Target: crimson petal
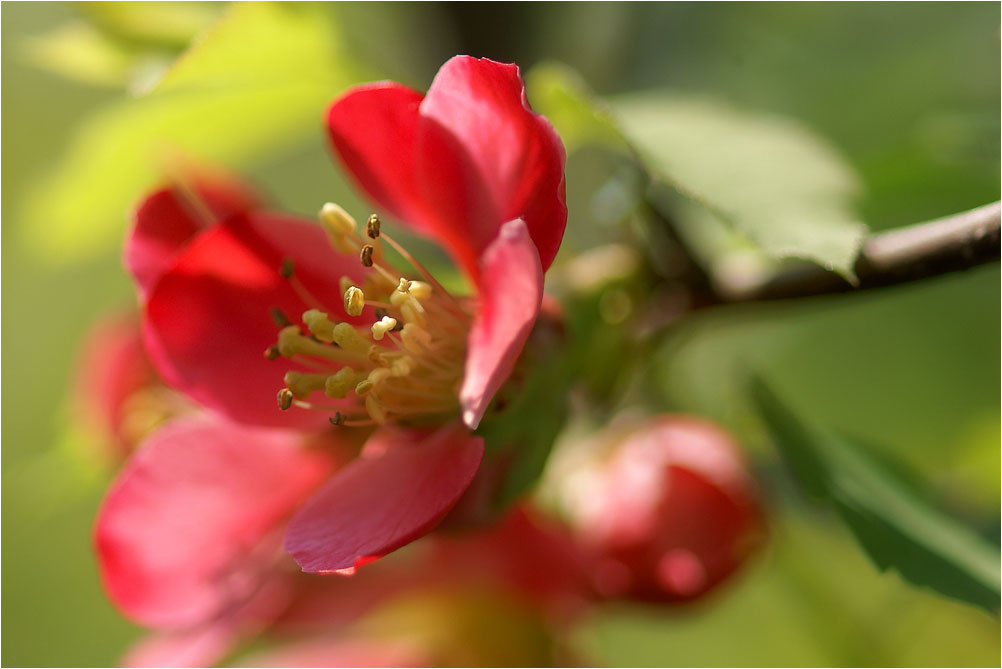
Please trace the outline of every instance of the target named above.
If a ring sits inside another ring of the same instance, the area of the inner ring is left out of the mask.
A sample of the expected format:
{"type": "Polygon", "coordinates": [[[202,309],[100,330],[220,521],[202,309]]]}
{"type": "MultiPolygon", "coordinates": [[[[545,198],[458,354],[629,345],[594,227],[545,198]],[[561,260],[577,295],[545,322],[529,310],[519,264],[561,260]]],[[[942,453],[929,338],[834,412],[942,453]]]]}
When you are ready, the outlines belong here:
{"type": "Polygon", "coordinates": [[[327,117],[329,136],[333,147],[357,182],[379,206],[403,221],[417,227],[419,231],[430,232],[422,227],[426,219],[425,204],[418,190],[414,160],[415,136],[418,119],[418,107],[424,95],[405,86],[390,82],[357,86],[330,106],[327,117]]]}
{"type": "Polygon", "coordinates": [[[459,397],[462,406],[464,423],[473,430],[477,427],[493,396],[507,378],[524,346],[539,312],[543,289],[543,272],[538,255],[524,222],[517,220],[505,224],[495,241],[482,256],[480,270],[482,277],[479,296],[480,302],[469,336],[464,378],[459,397]]]}
{"type": "Polygon", "coordinates": [[[418,167],[422,184],[440,218],[440,225],[465,234],[478,254],[486,250],[503,222],[518,218],[523,219],[538,250],[543,270],[551,265],[563,236],[567,216],[564,177],[565,151],[557,133],[545,118],[531,111],[518,66],[459,55],[446,62],[438,72],[420,108],[418,167]],[[453,138],[452,161],[442,146],[442,130],[453,138]]]}
{"type": "Polygon", "coordinates": [[[258,206],[259,200],[249,188],[232,179],[202,174],[196,178],[193,193],[187,194],[179,187],[164,188],[149,195],[139,206],[134,215],[134,225],[126,241],[123,256],[123,263],[135,280],[141,296],[145,297],[162,274],[169,268],[178,252],[200,231],[229,216],[249,211],[258,206]]]}
{"type": "Polygon", "coordinates": [[[455,504],[473,479],[483,457],[483,440],[470,434],[460,423],[454,423],[430,434],[422,434],[386,427],[378,431],[370,440],[363,455],[340,471],[298,511],[290,523],[284,546],[305,571],[311,573],[351,573],[358,567],[398,548],[430,531],[455,504]]]}
{"type": "Polygon", "coordinates": [[[275,533],[281,523],[330,471],[330,462],[318,453],[300,448],[297,435],[284,431],[247,429],[206,415],[175,420],[151,436],[126,465],[104,501],[96,524],[95,539],[102,577],[111,597],[129,617],[146,625],[176,629],[200,623],[251,596],[260,587],[278,548],[275,533]]]}
{"type": "Polygon", "coordinates": [[[272,320],[271,311],[277,308],[295,322],[307,308],[319,308],[330,313],[332,319],[360,322],[345,315],[339,285],[340,276],[346,275],[361,283],[363,269],[355,258],[333,252],[319,226],[303,221],[271,215],[250,215],[233,218],[200,234],[178,256],[172,268],[160,279],[147,302],[143,335],[152,361],[167,381],[202,404],[245,424],[280,427],[303,427],[325,425],[328,416],[317,411],[279,411],[275,398],[286,371],[295,366],[284,360],[266,360],[264,350],[275,342],[279,329],[272,320]],[[278,271],[285,257],[295,260],[295,277],[323,304],[308,303],[278,271]]]}

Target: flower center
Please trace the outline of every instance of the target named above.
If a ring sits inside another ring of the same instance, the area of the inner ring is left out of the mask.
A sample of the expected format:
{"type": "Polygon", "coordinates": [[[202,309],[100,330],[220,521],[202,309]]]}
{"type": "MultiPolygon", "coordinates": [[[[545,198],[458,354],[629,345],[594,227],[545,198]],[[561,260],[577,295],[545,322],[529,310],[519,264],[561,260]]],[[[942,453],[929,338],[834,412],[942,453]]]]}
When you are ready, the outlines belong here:
{"type": "Polygon", "coordinates": [[[451,295],[404,248],[383,232],[377,214],[368,218],[365,240],[358,234],[355,220],[338,205],[327,203],[320,212],[320,220],[334,249],[358,257],[364,266],[371,269],[360,287],[347,276],[340,280],[345,313],[353,317],[362,315],[366,307],[374,307],[375,321],[363,328],[347,322],[334,322],[296,276],[292,260],[284,260],[280,271],[310,308],[301,315],[302,326],[292,323],[281,311],[273,314],[280,327],[277,343],[264,352],[269,359],[287,358],[312,371],[289,370],[284,377],[285,387],[278,392],[278,406],[285,411],[293,406],[329,411],[331,424],[351,426],[381,424],[387,421],[419,422],[428,417],[458,412],[458,396],[471,317],[464,305],[451,295]],[[423,280],[408,279],[385,260],[382,243],[386,242],[417,270],[423,280]],[[331,402],[311,399],[320,394],[331,402]]]}

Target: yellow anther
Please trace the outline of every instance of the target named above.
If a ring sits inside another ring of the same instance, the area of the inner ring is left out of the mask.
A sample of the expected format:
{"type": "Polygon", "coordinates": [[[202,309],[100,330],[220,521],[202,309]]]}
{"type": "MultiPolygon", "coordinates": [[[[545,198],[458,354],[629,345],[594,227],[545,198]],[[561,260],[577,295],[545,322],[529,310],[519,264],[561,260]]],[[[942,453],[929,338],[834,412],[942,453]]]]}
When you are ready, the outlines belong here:
{"type": "Polygon", "coordinates": [[[355,232],[357,227],[356,220],[341,207],[334,203],[329,202],[324,204],[319,214],[319,218],[321,222],[329,231],[339,236],[349,235],[355,232]]]}
{"type": "Polygon", "coordinates": [[[386,333],[392,331],[397,325],[397,319],[384,315],[382,318],[371,326],[372,335],[374,340],[379,341],[383,339],[386,333]]]}
{"type": "Polygon", "coordinates": [[[409,375],[413,371],[415,364],[413,359],[408,356],[404,356],[396,360],[391,364],[390,369],[394,376],[400,377],[409,375]]]}
{"type": "Polygon", "coordinates": [[[384,350],[378,345],[374,344],[369,348],[368,355],[369,361],[376,365],[382,366],[386,366],[389,364],[382,354],[384,350]]]}
{"type": "Polygon", "coordinates": [[[405,301],[399,306],[402,318],[407,323],[412,323],[423,327],[426,323],[425,312],[423,306],[416,300],[412,298],[405,301]]]}
{"type": "Polygon", "coordinates": [[[344,307],[347,314],[351,316],[360,316],[365,306],[365,296],[362,290],[355,286],[349,286],[345,292],[343,297],[344,301],[344,307]]]}
{"type": "Polygon", "coordinates": [[[408,292],[415,298],[419,300],[425,300],[432,296],[432,286],[426,282],[418,281],[411,281],[408,292]]]}
{"type": "Polygon", "coordinates": [[[289,409],[291,407],[294,397],[293,393],[287,388],[283,388],[278,392],[277,399],[279,408],[284,411],[289,409]]]}
{"type": "Polygon", "coordinates": [[[356,375],[354,370],[350,367],[344,367],[336,373],[328,376],[325,381],[324,391],[327,396],[333,398],[344,398],[356,383],[356,375]]]}
{"type": "Polygon", "coordinates": [[[428,333],[415,323],[406,323],[400,333],[401,341],[406,350],[417,355],[422,354],[431,342],[431,337],[428,333]]]}
{"type": "Polygon", "coordinates": [[[302,320],[312,334],[322,341],[329,343],[334,341],[333,337],[334,323],[330,321],[327,314],[315,309],[311,309],[303,313],[302,320]]]}
{"type": "Polygon", "coordinates": [[[387,420],[387,414],[385,409],[373,395],[366,396],[365,404],[367,412],[376,423],[381,424],[387,420]]]}
{"type": "Polygon", "coordinates": [[[400,277],[396,290],[402,293],[408,293],[413,282],[403,277],[400,277]]]}
{"type": "Polygon", "coordinates": [[[357,384],[355,387],[355,394],[361,397],[365,395],[371,391],[373,387],[373,383],[367,379],[365,379],[357,384]]]}
{"type": "Polygon", "coordinates": [[[378,385],[382,383],[392,376],[393,376],[392,372],[386,368],[378,368],[369,373],[367,380],[374,385],[378,385]]]}
{"type": "Polygon", "coordinates": [[[280,355],[284,357],[291,357],[300,352],[302,336],[297,325],[289,325],[279,331],[277,346],[280,355]]]}
{"type": "Polygon", "coordinates": [[[334,342],[344,350],[356,353],[367,354],[371,343],[357,332],[354,327],[347,323],[342,322],[337,324],[333,330],[333,336],[334,342]]]}
{"type": "Polygon", "coordinates": [[[309,396],[312,392],[320,390],[325,387],[326,375],[311,373],[304,373],[292,370],[286,373],[284,377],[284,381],[287,387],[296,399],[304,399],[309,396]]]}

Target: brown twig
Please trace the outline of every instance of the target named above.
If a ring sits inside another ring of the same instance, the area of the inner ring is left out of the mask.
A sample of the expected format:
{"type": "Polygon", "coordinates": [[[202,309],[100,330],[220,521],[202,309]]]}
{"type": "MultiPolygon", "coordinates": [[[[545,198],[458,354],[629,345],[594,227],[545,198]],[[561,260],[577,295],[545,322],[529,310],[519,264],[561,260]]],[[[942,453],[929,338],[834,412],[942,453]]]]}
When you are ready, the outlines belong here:
{"type": "Polygon", "coordinates": [[[865,241],[854,265],[858,283],[853,285],[840,276],[817,265],[807,263],[785,270],[762,283],[720,298],[715,303],[777,300],[856,291],[893,285],[929,278],[997,261],[1000,257],[1000,215],[1002,204],[996,202],[966,212],[873,235],[865,241]]]}

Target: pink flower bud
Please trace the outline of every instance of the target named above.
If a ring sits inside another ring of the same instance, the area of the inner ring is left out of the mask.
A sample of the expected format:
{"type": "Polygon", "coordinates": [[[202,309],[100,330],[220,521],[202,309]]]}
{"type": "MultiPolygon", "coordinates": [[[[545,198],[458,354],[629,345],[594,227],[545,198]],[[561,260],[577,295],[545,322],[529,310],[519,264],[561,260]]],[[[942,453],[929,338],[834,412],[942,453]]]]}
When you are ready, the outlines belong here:
{"type": "Polygon", "coordinates": [[[592,582],[601,596],[664,602],[698,599],[726,579],[745,561],[763,539],[763,525],[753,483],[732,437],[718,426],[695,416],[665,415],[618,436],[603,457],[574,472],[568,479],[566,500],[579,538],[593,553],[592,582]]]}

